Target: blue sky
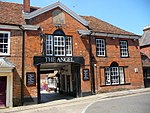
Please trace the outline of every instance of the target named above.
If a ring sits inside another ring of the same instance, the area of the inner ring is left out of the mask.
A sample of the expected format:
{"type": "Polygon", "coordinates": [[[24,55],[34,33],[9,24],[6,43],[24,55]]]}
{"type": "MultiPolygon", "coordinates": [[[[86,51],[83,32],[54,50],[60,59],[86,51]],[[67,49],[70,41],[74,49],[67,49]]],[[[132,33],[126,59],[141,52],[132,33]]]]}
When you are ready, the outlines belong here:
{"type": "MultiPolygon", "coordinates": [[[[94,16],[105,21],[123,29],[136,34],[142,35],[144,26],[150,25],[150,0],[59,0],[61,2],[76,13],[80,15],[89,16],[94,16]]],[[[57,2],[58,0],[29,0],[31,1],[31,5],[34,6],[44,7],[50,4],[57,2]]],[[[2,0],[4,1],[20,3],[22,3],[23,0],[2,0]]]]}

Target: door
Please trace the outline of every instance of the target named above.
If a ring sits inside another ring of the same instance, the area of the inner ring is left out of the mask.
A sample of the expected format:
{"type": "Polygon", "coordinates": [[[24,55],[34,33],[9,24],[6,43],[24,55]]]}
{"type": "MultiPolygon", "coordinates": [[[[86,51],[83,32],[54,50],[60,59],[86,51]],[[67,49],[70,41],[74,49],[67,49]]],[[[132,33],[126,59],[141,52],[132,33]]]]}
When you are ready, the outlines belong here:
{"type": "Polygon", "coordinates": [[[1,76],[3,77],[0,77],[0,106],[6,106],[6,84],[7,78],[5,76],[1,76]]]}
{"type": "Polygon", "coordinates": [[[81,83],[80,70],[80,65],[79,64],[75,64],[75,62],[72,66],[72,77],[73,91],[73,96],[76,97],[80,97],[81,95],[81,83]]]}
{"type": "Polygon", "coordinates": [[[147,67],[143,68],[143,72],[144,74],[143,73],[144,77],[144,83],[145,87],[150,87],[150,67],[147,67]]]}

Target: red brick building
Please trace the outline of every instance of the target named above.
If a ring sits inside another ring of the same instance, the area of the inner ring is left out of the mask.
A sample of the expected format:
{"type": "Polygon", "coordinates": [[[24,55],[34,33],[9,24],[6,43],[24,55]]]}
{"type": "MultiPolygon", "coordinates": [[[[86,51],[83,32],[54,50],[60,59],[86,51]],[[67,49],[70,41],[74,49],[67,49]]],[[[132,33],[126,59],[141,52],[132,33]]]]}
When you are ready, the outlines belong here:
{"type": "Polygon", "coordinates": [[[143,31],[144,31],[144,33],[141,39],[140,40],[140,45],[141,53],[142,61],[143,69],[144,83],[145,88],[146,87],[150,87],[150,26],[146,26],[143,31]]]}
{"type": "Polygon", "coordinates": [[[0,79],[1,83],[4,87],[0,89],[5,99],[2,100],[2,96],[0,97],[1,101],[0,104],[8,107],[23,104],[26,98],[38,98],[38,104],[41,100],[40,91],[41,86],[40,83],[40,79],[43,74],[53,73],[58,71],[56,76],[59,78],[59,92],[67,94],[76,97],[103,92],[127,89],[142,88],[143,84],[142,66],[141,61],[140,50],[138,40],[140,36],[134,34],[121,29],[97,18],[90,16],[80,16],[59,2],[50,5],[43,8],[30,7],[30,0],[24,0],[24,5],[15,3],[4,2],[0,2],[0,54],[1,60],[0,67],[0,79]]]}

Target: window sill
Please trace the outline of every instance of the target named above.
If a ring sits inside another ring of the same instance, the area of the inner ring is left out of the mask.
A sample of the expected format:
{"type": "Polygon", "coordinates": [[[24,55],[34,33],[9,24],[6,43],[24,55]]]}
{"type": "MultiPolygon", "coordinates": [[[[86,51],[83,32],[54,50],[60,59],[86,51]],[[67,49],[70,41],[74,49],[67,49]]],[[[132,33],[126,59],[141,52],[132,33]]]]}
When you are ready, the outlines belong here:
{"type": "Polygon", "coordinates": [[[4,56],[8,57],[11,55],[9,54],[0,54],[0,57],[6,57],[4,56]]]}
{"type": "Polygon", "coordinates": [[[131,85],[131,83],[123,83],[125,84],[120,84],[108,85],[100,85],[100,87],[104,87],[111,86],[118,86],[127,85],[131,85]]]}
{"type": "Polygon", "coordinates": [[[95,57],[103,58],[107,58],[109,56],[97,56],[95,57]]]}
{"type": "Polygon", "coordinates": [[[122,56],[119,58],[130,58],[130,56],[122,56]]]}

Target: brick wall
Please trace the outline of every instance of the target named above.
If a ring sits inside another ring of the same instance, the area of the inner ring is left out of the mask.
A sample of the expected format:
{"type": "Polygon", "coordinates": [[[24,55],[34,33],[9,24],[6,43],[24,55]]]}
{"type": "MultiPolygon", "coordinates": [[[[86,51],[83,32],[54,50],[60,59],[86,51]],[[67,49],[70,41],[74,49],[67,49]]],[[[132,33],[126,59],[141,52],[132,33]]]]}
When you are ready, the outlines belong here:
{"type": "Polygon", "coordinates": [[[147,47],[142,47],[140,51],[142,52],[140,53],[143,53],[149,57],[150,57],[150,46],[145,46],[147,47]]]}
{"type": "Polygon", "coordinates": [[[141,58],[140,53],[139,44],[137,40],[136,41],[129,39],[114,39],[107,37],[94,37],[97,38],[101,38],[105,39],[106,43],[106,57],[98,57],[96,56],[96,52],[95,39],[93,39],[93,54],[97,65],[95,68],[95,76],[96,90],[98,90],[100,92],[106,91],[110,91],[114,89],[117,90],[118,88],[118,90],[122,88],[123,90],[124,88],[129,89],[143,87],[143,80],[141,58]],[[105,86],[104,69],[104,67],[109,67],[112,62],[116,62],[120,65],[118,66],[124,66],[125,68],[125,79],[126,83],[131,83],[130,85],[112,86],[105,86]],[[129,58],[121,58],[120,55],[120,50],[119,41],[121,40],[127,40],[128,42],[129,58]],[[138,68],[138,73],[135,73],[135,68],[138,68]]]}
{"type": "Polygon", "coordinates": [[[21,79],[22,73],[22,31],[18,30],[19,31],[15,30],[11,30],[10,33],[11,36],[10,41],[10,56],[5,57],[16,66],[15,67],[13,77],[13,102],[14,106],[19,105],[20,105],[21,95],[21,81],[22,77],[21,79]]]}

